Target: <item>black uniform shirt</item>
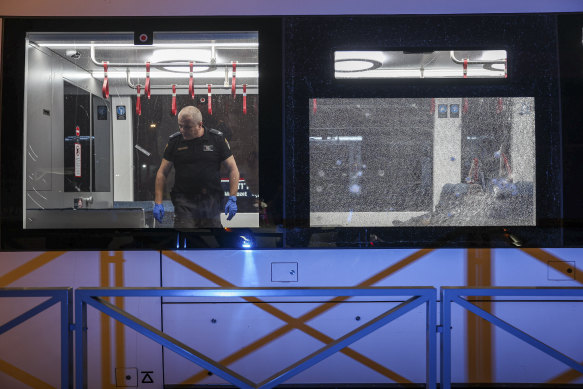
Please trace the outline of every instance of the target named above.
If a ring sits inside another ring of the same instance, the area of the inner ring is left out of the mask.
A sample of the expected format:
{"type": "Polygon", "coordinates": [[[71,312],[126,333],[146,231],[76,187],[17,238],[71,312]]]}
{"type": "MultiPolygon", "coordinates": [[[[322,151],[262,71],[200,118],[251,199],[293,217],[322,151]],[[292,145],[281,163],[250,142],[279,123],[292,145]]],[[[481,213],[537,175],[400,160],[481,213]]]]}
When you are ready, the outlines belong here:
{"type": "Polygon", "coordinates": [[[164,152],[163,158],[173,163],[175,170],[175,180],[173,192],[185,194],[223,194],[220,182],[220,163],[232,155],[228,142],[220,131],[204,127],[204,132],[203,136],[186,141],[179,132],[171,135],[164,152]]]}

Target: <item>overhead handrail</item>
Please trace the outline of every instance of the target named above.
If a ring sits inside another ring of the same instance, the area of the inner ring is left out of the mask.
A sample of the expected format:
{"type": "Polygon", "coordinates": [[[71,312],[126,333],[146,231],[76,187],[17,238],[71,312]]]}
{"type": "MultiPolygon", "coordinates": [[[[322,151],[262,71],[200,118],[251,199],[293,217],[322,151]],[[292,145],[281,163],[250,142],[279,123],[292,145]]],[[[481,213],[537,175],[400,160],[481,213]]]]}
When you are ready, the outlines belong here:
{"type": "MultiPolygon", "coordinates": [[[[126,69],[126,79],[128,87],[133,89],[137,89],[137,86],[142,84],[134,84],[131,82],[131,78],[129,73],[129,69],[126,69]]],[[[173,87],[170,85],[151,85],[150,89],[154,89],[161,90],[166,89],[170,89],[173,87]]],[[[227,85],[227,86],[219,84],[213,85],[213,89],[231,89],[232,87],[231,85],[227,85]]],[[[206,84],[194,85],[193,86],[194,89],[207,89],[208,83],[204,83],[206,84]]],[[[179,84],[175,84],[176,89],[185,89],[189,90],[190,86],[185,84],[183,85],[179,84]]],[[[247,84],[247,88],[251,89],[258,88],[258,85],[251,85],[247,84]]],[[[243,88],[243,85],[237,85],[237,88],[243,88]]]]}
{"type": "Polygon", "coordinates": [[[450,51],[450,57],[454,63],[463,65],[464,63],[471,64],[503,64],[507,61],[505,59],[499,60],[475,60],[463,59],[461,60],[455,57],[455,53],[454,51],[450,51]]]}
{"type": "MultiPolygon", "coordinates": [[[[110,67],[144,67],[145,63],[118,62],[102,61],[97,61],[95,57],[95,49],[92,44],[90,48],[90,54],[91,60],[96,66],[103,67],[104,62],[107,62],[110,67]]],[[[189,67],[191,60],[185,60],[183,61],[161,62],[150,62],[151,66],[156,67],[189,67]]],[[[193,67],[208,67],[213,68],[232,67],[232,63],[217,63],[212,60],[209,62],[197,62],[193,63],[193,67]]],[[[259,66],[257,62],[238,62],[236,66],[246,68],[259,66]]]]}

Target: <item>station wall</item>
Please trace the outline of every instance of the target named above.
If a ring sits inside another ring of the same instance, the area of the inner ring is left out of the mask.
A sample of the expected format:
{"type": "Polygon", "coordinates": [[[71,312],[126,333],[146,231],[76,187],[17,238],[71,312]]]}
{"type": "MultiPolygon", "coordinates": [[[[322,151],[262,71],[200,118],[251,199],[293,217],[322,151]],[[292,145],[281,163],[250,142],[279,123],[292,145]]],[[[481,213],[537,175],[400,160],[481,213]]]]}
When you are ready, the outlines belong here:
{"type": "MultiPolygon", "coordinates": [[[[399,249],[381,250],[273,250],[77,252],[5,252],[0,254],[0,286],[5,287],[234,287],[286,287],[461,286],[579,287],[582,282],[579,261],[580,249],[399,249]]],[[[262,380],[403,301],[398,298],[393,301],[318,299],[303,303],[297,299],[269,303],[267,299],[198,300],[147,298],[121,298],[114,301],[116,305],[255,382],[262,380]]],[[[373,384],[425,382],[425,310],[420,307],[288,381],[292,384],[338,383],[373,384]]],[[[453,360],[452,383],[583,383],[579,374],[458,307],[453,308],[453,360]]],[[[89,308],[89,381],[92,388],[116,387],[116,369],[136,374],[137,387],[162,388],[164,384],[226,384],[222,380],[131,330],[89,308]]],[[[0,387],[59,387],[58,309],[54,307],[0,337],[0,387]]],[[[580,302],[566,299],[547,301],[507,299],[477,301],[482,307],[576,360],[583,360],[583,351],[577,346],[583,339],[583,334],[577,324],[581,319],[580,302]]],[[[2,300],[2,322],[6,322],[40,302],[32,299],[2,300]]]]}

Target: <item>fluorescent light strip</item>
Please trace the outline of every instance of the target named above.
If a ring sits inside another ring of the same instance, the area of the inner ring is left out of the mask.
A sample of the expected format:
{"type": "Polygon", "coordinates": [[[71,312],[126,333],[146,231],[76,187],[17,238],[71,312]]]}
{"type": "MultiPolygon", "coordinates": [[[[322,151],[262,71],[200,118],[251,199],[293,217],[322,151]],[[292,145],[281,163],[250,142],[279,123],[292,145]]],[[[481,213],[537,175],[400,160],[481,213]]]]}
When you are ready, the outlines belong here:
{"type": "Polygon", "coordinates": [[[188,43],[180,44],[164,43],[149,45],[135,45],[131,43],[57,43],[36,43],[39,47],[58,48],[65,48],[70,47],[79,48],[102,47],[106,48],[121,47],[130,47],[144,49],[152,47],[179,48],[211,47],[234,48],[245,47],[258,48],[258,43],[188,43]]]}

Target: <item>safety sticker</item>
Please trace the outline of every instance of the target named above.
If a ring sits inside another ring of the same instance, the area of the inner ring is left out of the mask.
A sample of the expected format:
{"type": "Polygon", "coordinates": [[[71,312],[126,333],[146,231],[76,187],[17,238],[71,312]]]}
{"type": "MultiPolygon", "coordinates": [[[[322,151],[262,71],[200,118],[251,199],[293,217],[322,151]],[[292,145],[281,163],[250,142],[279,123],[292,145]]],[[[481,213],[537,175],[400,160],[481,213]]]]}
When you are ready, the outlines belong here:
{"type": "Polygon", "coordinates": [[[97,120],[108,120],[108,111],[107,106],[103,105],[98,105],[97,108],[97,120]]]}
{"type": "Polygon", "coordinates": [[[116,105],[116,110],[117,120],[126,120],[126,106],[124,105],[118,105],[117,107],[116,105]]]}
{"type": "Polygon", "coordinates": [[[75,177],[81,177],[81,144],[79,143],[75,143],[75,177]]]}
{"type": "Polygon", "coordinates": [[[141,371],[142,376],[143,375],[141,383],[154,383],[154,381],[151,375],[149,375],[155,373],[152,371],[141,371]]]}
{"type": "Polygon", "coordinates": [[[448,117],[447,112],[448,112],[448,108],[447,104],[439,104],[438,107],[438,118],[446,118],[448,117]]]}

